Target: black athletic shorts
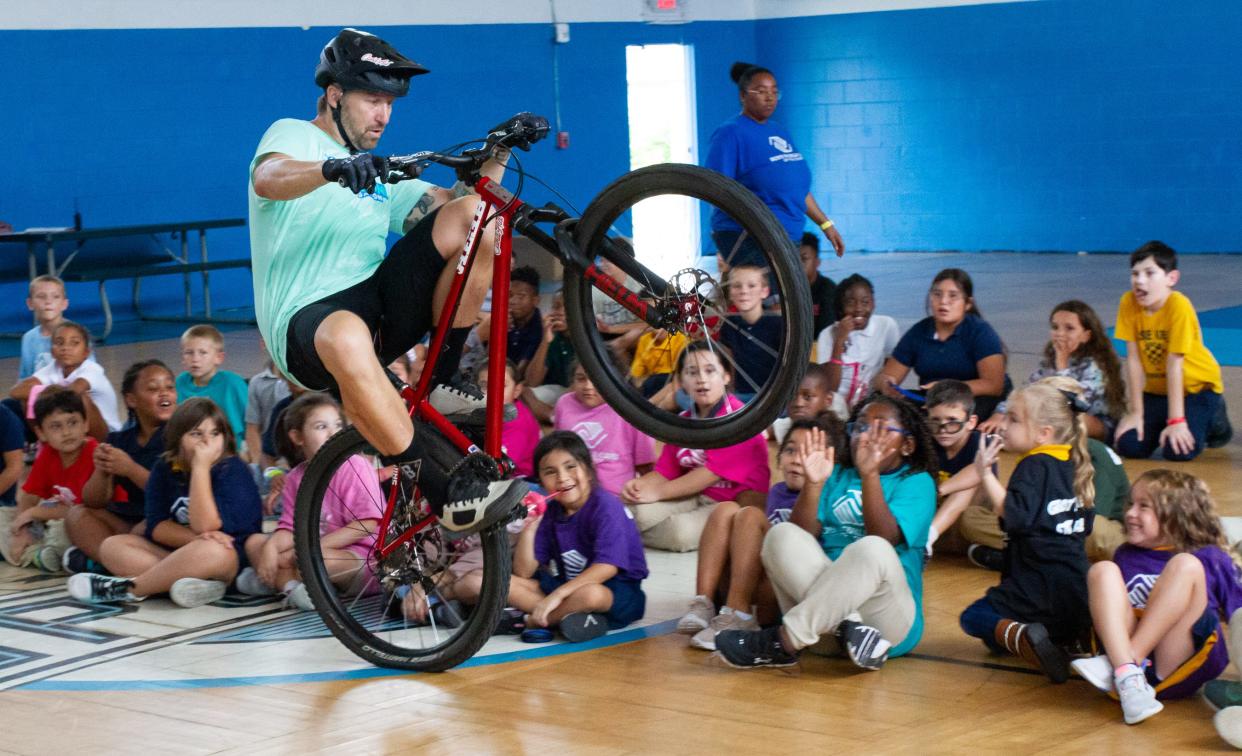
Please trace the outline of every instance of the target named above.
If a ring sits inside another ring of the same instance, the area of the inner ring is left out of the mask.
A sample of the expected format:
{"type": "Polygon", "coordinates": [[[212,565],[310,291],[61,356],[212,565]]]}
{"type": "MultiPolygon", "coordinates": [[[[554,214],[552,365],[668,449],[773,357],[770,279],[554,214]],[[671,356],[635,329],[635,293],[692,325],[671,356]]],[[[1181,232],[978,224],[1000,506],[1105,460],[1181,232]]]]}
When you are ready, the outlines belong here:
{"type": "Polygon", "coordinates": [[[314,335],[320,324],[332,313],[343,310],[356,314],[365,322],[374,339],[376,355],[382,365],[387,365],[414,346],[430,331],[433,322],[432,303],[437,282],[446,263],[433,243],[432,232],[438,208],[420,222],[394,245],[381,264],[370,277],[342,291],[332,294],[304,307],[293,316],[287,330],[286,362],[288,371],[299,383],[313,390],[336,390],[337,384],[320,359],[314,347],[314,335]]]}

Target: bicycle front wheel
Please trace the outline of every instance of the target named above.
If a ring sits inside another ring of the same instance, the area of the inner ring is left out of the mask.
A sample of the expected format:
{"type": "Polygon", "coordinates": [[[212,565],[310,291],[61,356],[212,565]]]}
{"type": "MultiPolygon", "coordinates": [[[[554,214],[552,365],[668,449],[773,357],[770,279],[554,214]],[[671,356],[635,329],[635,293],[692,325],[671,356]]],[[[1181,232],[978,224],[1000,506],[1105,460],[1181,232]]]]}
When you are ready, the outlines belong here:
{"type": "Polygon", "coordinates": [[[450,541],[434,521],[385,557],[379,553],[379,543],[390,543],[426,520],[426,503],[415,498],[414,480],[399,479],[388,533],[377,533],[388,501],[371,458],[376,453],[355,428],[347,428],[328,440],[308,465],[297,496],[295,519],[295,550],[301,575],[315,608],[332,634],[356,655],[377,666],[422,671],[444,671],[472,657],[493,633],[508,594],[510,559],[508,535],[500,526],[460,541],[450,541]],[[357,534],[355,542],[342,548],[340,532],[357,534]]]}
{"type": "Polygon", "coordinates": [[[642,325],[592,278],[566,270],[564,296],[570,337],[582,366],[602,396],[630,423],[653,437],[688,448],[717,448],[733,445],[763,432],[788,404],[808,364],[811,342],[812,316],[808,284],[790,238],[772,213],[749,189],[715,171],[691,165],[663,164],[635,170],[607,186],[588,206],[576,228],[575,241],[586,257],[649,303],[669,313],[663,333],[652,334],[652,344],[670,350],[664,363],[675,362],[675,352],[691,341],[705,342],[732,376],[730,391],[747,401],[740,409],[708,418],[686,411],[695,400],[686,393],[659,386],[660,377],[634,379],[628,352],[635,333],[619,333],[642,325]],[[739,286],[745,278],[762,281],[769,292],[759,322],[739,316],[715,257],[717,253],[732,261],[733,275],[739,286]],[[752,268],[748,276],[742,276],[742,267],[752,268]]]}

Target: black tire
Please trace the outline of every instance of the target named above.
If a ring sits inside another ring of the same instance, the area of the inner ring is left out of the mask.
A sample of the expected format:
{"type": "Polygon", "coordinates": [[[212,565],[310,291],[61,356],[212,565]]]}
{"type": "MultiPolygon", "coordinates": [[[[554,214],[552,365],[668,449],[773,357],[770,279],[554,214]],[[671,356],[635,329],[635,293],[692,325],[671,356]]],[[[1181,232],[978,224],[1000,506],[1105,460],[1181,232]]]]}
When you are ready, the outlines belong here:
{"type": "MultiPolygon", "coordinates": [[[[373,455],[374,450],[355,428],[347,428],[328,440],[309,464],[298,492],[295,516],[295,546],[300,572],[317,612],[333,635],[360,658],[379,666],[420,671],[445,671],[472,657],[493,633],[508,595],[510,568],[509,538],[502,525],[479,534],[483,555],[483,578],[477,602],[456,628],[413,624],[400,612],[400,586],[416,585],[430,597],[443,587],[444,566],[457,554],[438,525],[429,526],[380,566],[374,553],[342,588],[331,581],[332,566],[325,563],[320,544],[320,526],[325,498],[329,496],[329,482],[346,461],[356,454],[373,455]],[[439,570],[415,566],[415,556],[430,564],[439,560],[439,570]]],[[[408,501],[409,487],[403,485],[393,511],[399,511],[408,501]]],[[[390,526],[390,541],[401,525],[390,526]]],[[[382,512],[387,501],[381,501],[378,506],[382,512]]]]}
{"type": "MultiPolygon", "coordinates": [[[[770,274],[771,294],[777,296],[784,316],[774,353],[775,367],[752,399],[742,410],[714,418],[681,417],[677,412],[657,408],[628,380],[628,366],[617,365],[597,327],[592,294],[595,287],[589,279],[566,269],[564,286],[567,326],[579,360],[602,396],[626,420],[652,437],[688,448],[718,448],[733,445],[763,432],[788,404],[808,365],[812,336],[810,290],[789,236],[766,205],[741,184],[712,170],[686,164],[661,164],[633,171],[610,184],[589,204],[575,230],[575,240],[588,259],[607,258],[630,272],[636,270],[629,243],[615,243],[614,223],[640,201],[663,195],[680,195],[698,200],[700,226],[704,225],[703,207],[719,208],[740,224],[761,249],[770,274]]],[[[720,283],[703,271],[697,271],[705,291],[715,289],[698,315],[716,308],[715,322],[722,323],[727,306],[720,283]]],[[[642,271],[646,281],[631,273],[642,289],[658,293],[672,281],[652,281],[650,271],[642,271]]],[[[669,329],[695,337],[694,329],[683,323],[669,329]]],[[[678,275],[678,281],[695,280],[678,275]]]]}

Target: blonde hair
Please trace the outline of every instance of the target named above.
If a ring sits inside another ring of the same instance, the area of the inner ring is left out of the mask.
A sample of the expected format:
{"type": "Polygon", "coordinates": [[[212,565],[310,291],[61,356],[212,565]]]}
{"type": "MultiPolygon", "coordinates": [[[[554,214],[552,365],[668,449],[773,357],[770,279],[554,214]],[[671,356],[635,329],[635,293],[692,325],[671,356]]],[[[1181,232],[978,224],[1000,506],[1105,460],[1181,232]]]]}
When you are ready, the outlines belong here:
{"type": "Polygon", "coordinates": [[[1132,485],[1132,490],[1142,484],[1151,500],[1162,534],[1174,549],[1181,552],[1190,552],[1208,546],[1216,546],[1223,549],[1238,563],[1239,558],[1230,547],[1208,486],[1202,479],[1188,473],[1167,469],[1152,469],[1139,476],[1132,485]]]}
{"type": "Polygon", "coordinates": [[[54,275],[44,274],[36,277],[30,281],[28,288],[28,296],[33,296],[36,284],[54,284],[60,288],[62,295],[66,294],[65,284],[62,279],[54,275]]]}
{"type": "Polygon", "coordinates": [[[224,346],[224,341],[222,333],[215,326],[204,324],[197,324],[187,329],[182,335],[180,339],[183,344],[188,340],[196,338],[206,339],[212,341],[216,347],[222,350],[224,346]]]}
{"type": "Polygon", "coordinates": [[[1082,507],[1093,508],[1095,499],[1094,468],[1090,455],[1086,423],[1084,413],[1074,411],[1070,400],[1063,391],[1081,396],[1082,389],[1075,380],[1067,379],[1073,386],[1054,385],[1050,378],[1014,391],[1009,398],[1010,404],[1020,401],[1028,413],[1027,423],[1033,427],[1047,426],[1053,429],[1055,443],[1070,445],[1070,461],[1074,468],[1073,489],[1082,507]]]}

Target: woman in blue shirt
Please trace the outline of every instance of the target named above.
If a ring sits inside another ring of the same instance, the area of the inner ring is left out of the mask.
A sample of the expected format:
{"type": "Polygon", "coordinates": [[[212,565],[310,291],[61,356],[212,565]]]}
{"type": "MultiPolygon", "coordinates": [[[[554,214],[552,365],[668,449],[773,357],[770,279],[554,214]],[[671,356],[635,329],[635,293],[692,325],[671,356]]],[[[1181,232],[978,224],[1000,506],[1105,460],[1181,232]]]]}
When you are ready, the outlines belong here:
{"type": "Polygon", "coordinates": [[[948,379],[961,380],[969,386],[975,398],[976,414],[988,418],[1011,387],[1006,372],[1006,355],[999,335],[983,318],[973,300],[973,282],[964,270],[950,267],[939,272],[934,279],[928,297],[929,316],[912,326],[902,337],[874,381],[875,388],[891,398],[901,395],[897,389],[911,369],[917,374],[919,389],[928,390],[937,381],[948,379]]]}
{"type": "MultiPolygon", "coordinates": [[[[788,132],[771,119],[781,95],[771,70],[739,61],[731,66],[730,77],[738,85],[741,113],[718,127],[710,138],[706,166],[736,180],[756,194],[773,212],[784,227],[791,240],[790,254],[794,255],[807,215],[818,225],[839,256],[845,252],[844,243],[833,223],[820,208],[810,193],[811,177],[803,155],[797,151],[788,132]]],[[[759,249],[734,220],[717,209],[711,216],[711,231],[723,272],[731,266],[746,263],[767,267],[759,249]]]]}

